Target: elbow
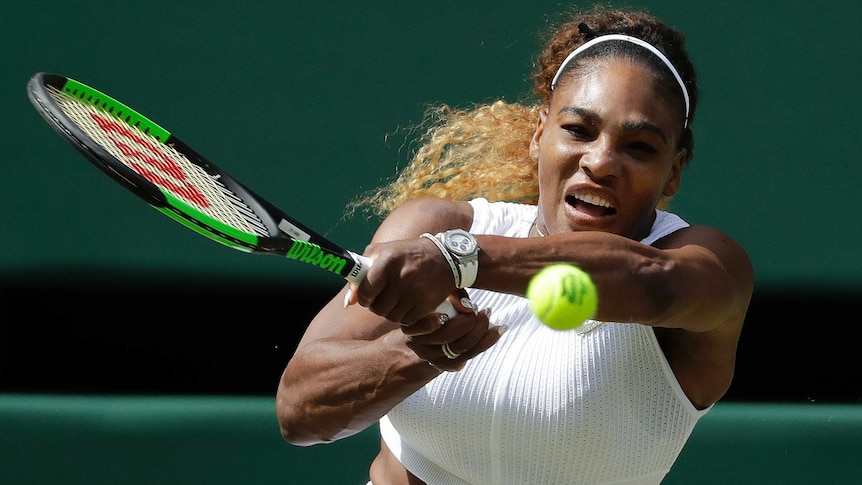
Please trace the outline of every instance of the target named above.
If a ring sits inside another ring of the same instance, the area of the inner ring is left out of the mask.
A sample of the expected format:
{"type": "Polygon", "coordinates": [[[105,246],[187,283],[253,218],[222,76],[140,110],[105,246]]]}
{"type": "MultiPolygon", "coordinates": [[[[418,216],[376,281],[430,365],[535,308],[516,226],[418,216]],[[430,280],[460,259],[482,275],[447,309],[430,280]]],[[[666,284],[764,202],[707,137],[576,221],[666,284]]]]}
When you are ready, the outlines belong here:
{"type": "Polygon", "coordinates": [[[328,443],[333,441],[322,436],[318,433],[315,433],[312,424],[313,420],[308,418],[308,413],[303,412],[301,404],[292,403],[280,392],[276,400],[276,411],[279,428],[281,436],[287,443],[297,446],[309,446],[317,444],[328,443]]]}
{"type": "Polygon", "coordinates": [[[322,437],[314,433],[306,426],[304,426],[302,420],[291,419],[279,413],[279,427],[282,438],[288,443],[295,446],[300,446],[304,447],[319,444],[331,443],[333,440],[322,437]]]}
{"type": "Polygon", "coordinates": [[[288,422],[280,419],[280,431],[283,439],[288,443],[295,446],[311,446],[317,444],[324,443],[325,441],[314,439],[303,433],[301,431],[298,426],[293,426],[288,422]]]}
{"type": "Polygon", "coordinates": [[[290,418],[289,414],[279,410],[278,417],[279,429],[282,437],[288,444],[299,446],[308,446],[315,443],[311,442],[311,441],[301,433],[300,426],[296,426],[296,421],[290,418]]]}
{"type": "Polygon", "coordinates": [[[339,440],[353,435],[360,430],[337,425],[338,420],[333,417],[323,417],[318,413],[316,418],[311,418],[315,413],[308,413],[303,409],[284,406],[279,401],[277,412],[280,434],[285,441],[292,445],[304,447],[315,445],[332,443],[339,440]]]}
{"type": "Polygon", "coordinates": [[[302,433],[301,428],[300,421],[295,418],[295,414],[292,410],[290,406],[286,405],[280,398],[277,403],[277,415],[280,434],[285,441],[290,444],[300,446],[307,446],[311,444],[306,436],[302,433]]]}

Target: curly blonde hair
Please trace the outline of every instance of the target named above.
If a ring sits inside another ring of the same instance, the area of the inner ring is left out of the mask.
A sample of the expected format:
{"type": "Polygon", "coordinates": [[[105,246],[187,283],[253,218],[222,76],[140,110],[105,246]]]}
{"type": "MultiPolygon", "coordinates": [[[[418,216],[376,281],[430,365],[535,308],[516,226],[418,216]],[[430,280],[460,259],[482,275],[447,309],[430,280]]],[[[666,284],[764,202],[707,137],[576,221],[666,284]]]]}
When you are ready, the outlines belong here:
{"type": "MultiPolygon", "coordinates": [[[[691,100],[689,119],[693,119],[697,98],[696,79],[694,69],[684,48],[684,37],[647,12],[614,9],[597,5],[585,12],[574,12],[546,34],[546,46],[536,59],[532,76],[535,102],[511,103],[501,100],[486,104],[478,104],[469,109],[457,109],[444,104],[427,110],[423,120],[416,128],[422,133],[417,142],[418,148],[409,163],[387,184],[360,196],[348,205],[347,215],[352,215],[357,209],[383,217],[408,200],[425,195],[462,201],[482,196],[492,201],[507,201],[537,204],[539,192],[537,164],[529,155],[529,145],[536,128],[540,111],[548,106],[552,94],[551,81],[568,53],[595,36],[613,33],[623,33],[644,39],[660,49],[673,63],[685,81],[691,100]]],[[[685,127],[680,142],[681,147],[688,150],[686,165],[693,151],[692,129],[685,127]]],[[[681,98],[679,91],[671,90],[671,94],[681,98]]],[[[668,80],[669,86],[676,86],[676,81],[668,80]]],[[[572,62],[568,69],[578,69],[572,62]]]]}
{"type": "Polygon", "coordinates": [[[384,216],[409,199],[424,196],[461,200],[483,197],[493,200],[506,200],[535,203],[538,197],[537,166],[529,156],[529,143],[535,129],[539,106],[527,106],[497,101],[491,104],[478,106],[472,109],[457,109],[444,105],[426,111],[425,122],[430,127],[422,135],[419,148],[410,162],[392,182],[353,201],[350,208],[365,207],[375,215],[384,216]]]}

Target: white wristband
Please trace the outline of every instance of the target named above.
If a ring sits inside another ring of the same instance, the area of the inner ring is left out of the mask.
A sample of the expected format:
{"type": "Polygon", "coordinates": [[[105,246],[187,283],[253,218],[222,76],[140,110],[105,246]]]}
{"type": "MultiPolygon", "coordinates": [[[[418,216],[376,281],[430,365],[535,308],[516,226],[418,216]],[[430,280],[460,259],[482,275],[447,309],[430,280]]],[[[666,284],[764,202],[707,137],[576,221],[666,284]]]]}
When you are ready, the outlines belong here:
{"type": "Polygon", "coordinates": [[[428,239],[434,242],[443,255],[450,266],[453,274],[456,288],[461,288],[461,276],[457,265],[450,254],[448,250],[444,247],[442,242],[435,236],[429,233],[423,233],[419,237],[428,239]]]}
{"type": "Polygon", "coordinates": [[[476,280],[478,275],[478,260],[468,264],[463,264],[458,267],[463,270],[463,274],[461,274],[461,280],[462,288],[472,287],[476,280]]]}

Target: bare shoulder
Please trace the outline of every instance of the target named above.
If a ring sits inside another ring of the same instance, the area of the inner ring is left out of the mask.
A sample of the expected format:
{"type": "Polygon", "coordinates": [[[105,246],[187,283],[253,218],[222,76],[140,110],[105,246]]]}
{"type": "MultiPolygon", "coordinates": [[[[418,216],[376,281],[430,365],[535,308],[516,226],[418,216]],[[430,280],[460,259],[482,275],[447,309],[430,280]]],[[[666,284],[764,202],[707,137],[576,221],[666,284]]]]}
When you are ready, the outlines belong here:
{"type": "Polygon", "coordinates": [[[743,292],[753,289],[754,275],[754,268],[747,252],[741,244],[726,233],[716,228],[703,225],[694,225],[674,232],[657,241],[654,246],[660,249],[667,249],[688,250],[702,254],[706,258],[713,260],[729,273],[743,292]]]}
{"type": "Polygon", "coordinates": [[[748,259],[746,252],[742,246],[728,234],[714,227],[703,225],[694,225],[678,230],[660,239],[656,242],[655,246],[664,249],[673,248],[677,248],[689,245],[700,245],[709,248],[713,248],[717,250],[724,248],[748,259]]]}

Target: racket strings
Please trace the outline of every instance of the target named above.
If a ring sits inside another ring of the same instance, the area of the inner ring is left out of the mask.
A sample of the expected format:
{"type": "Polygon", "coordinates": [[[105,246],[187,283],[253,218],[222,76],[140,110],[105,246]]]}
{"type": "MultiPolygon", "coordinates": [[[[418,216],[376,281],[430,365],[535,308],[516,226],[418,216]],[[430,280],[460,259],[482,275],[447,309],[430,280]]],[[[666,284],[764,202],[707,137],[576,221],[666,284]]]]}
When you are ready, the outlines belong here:
{"type": "Polygon", "coordinates": [[[64,113],[72,120],[90,137],[115,158],[165,192],[182,201],[203,214],[235,229],[258,236],[271,236],[270,232],[258,215],[237,195],[212,175],[171,146],[159,141],[128,121],[102,110],[95,105],[63,93],[52,86],[48,86],[51,96],[64,113]]]}

